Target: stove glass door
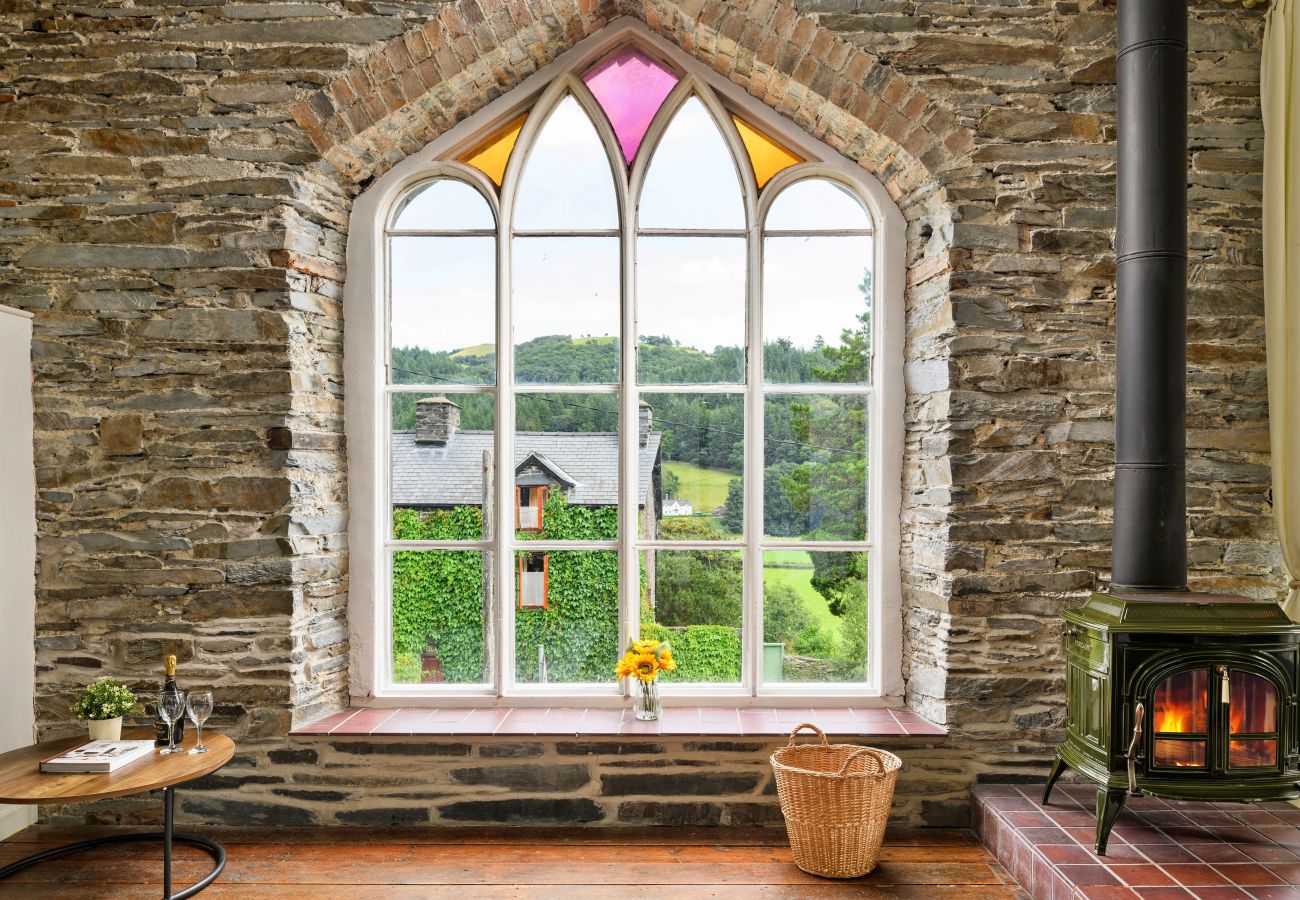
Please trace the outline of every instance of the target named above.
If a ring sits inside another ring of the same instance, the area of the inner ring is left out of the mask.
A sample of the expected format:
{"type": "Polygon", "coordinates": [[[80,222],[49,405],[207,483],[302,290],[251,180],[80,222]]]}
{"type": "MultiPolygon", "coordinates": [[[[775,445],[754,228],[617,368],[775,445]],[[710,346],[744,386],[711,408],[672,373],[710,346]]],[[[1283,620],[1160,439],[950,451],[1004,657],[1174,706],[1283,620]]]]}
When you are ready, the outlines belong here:
{"type": "Polygon", "coordinates": [[[1228,679],[1228,698],[1230,731],[1229,742],[1229,768],[1273,767],[1277,765],[1278,731],[1278,694],[1275,685],[1267,679],[1254,673],[1232,670],[1228,679]]]}
{"type": "Polygon", "coordinates": [[[1153,735],[1153,766],[1158,767],[1206,767],[1209,724],[1208,705],[1209,672],[1203,668],[1174,674],[1161,683],[1155,693],[1152,719],[1153,735]]]}

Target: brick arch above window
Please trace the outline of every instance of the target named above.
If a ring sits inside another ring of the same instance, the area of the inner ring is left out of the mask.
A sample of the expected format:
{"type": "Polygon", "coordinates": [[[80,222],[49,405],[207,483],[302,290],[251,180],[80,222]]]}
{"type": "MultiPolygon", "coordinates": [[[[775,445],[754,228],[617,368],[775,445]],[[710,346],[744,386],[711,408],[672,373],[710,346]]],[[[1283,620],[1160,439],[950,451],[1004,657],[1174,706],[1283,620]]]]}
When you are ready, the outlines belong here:
{"type": "Polygon", "coordinates": [[[461,0],[421,27],[396,38],[292,109],[293,117],[326,161],[351,183],[371,180],[553,61],[575,44],[623,18],[638,20],[878,177],[911,218],[905,198],[932,190],[942,182],[941,174],[960,166],[973,142],[971,131],[958,124],[953,113],[870,54],[821,27],[786,4],[767,0],[735,2],[689,0],[610,3],[593,0],[555,0],[538,16],[538,4],[495,0],[461,0]]]}

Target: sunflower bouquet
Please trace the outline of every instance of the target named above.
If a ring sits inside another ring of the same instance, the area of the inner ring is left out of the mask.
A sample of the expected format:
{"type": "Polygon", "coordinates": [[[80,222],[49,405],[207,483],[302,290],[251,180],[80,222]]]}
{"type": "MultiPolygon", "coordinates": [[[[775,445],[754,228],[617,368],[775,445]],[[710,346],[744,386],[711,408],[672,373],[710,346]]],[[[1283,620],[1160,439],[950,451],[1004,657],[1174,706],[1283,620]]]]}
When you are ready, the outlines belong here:
{"type": "Polygon", "coordinates": [[[676,666],[669,643],[652,640],[645,641],[629,641],[625,654],[617,663],[615,671],[620,679],[634,678],[643,683],[654,682],[661,671],[673,671],[676,666]]]}
{"type": "Polygon", "coordinates": [[[661,672],[672,671],[677,668],[669,642],[652,640],[638,641],[630,641],[623,656],[616,665],[615,672],[619,679],[635,679],[639,686],[638,696],[636,702],[636,715],[638,719],[647,720],[658,719],[659,701],[657,680],[661,672]]]}

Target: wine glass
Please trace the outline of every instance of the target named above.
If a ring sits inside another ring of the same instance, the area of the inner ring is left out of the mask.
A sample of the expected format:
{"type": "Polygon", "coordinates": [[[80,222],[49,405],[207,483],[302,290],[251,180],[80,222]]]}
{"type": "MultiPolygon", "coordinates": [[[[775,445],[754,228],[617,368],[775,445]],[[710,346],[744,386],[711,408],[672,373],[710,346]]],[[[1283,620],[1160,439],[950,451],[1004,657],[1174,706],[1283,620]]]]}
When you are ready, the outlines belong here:
{"type": "Polygon", "coordinates": [[[167,747],[158,752],[162,755],[183,752],[183,748],[176,746],[175,740],[176,728],[176,723],[184,713],[186,705],[185,694],[179,690],[166,690],[161,693],[159,708],[162,714],[167,721],[169,730],[167,747]]]}
{"type": "Polygon", "coordinates": [[[202,728],[204,723],[211,714],[213,706],[213,697],[211,691],[191,691],[188,696],[186,707],[190,719],[197,728],[197,742],[195,747],[189,750],[189,754],[197,754],[209,752],[202,739],[202,728]]]}

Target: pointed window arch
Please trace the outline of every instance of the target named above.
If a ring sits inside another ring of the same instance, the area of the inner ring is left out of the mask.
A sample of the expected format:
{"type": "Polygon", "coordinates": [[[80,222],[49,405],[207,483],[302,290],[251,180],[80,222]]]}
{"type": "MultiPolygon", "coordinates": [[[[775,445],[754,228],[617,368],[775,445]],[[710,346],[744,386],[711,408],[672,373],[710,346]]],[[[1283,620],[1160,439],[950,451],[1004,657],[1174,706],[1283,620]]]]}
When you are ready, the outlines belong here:
{"type": "Polygon", "coordinates": [[[362,667],[353,673],[354,693],[386,697],[616,698],[629,687],[615,681],[613,663],[630,640],[668,640],[679,665],[664,686],[666,696],[742,705],[785,697],[856,703],[896,695],[899,680],[898,496],[901,477],[901,217],[881,186],[851,162],[647,32],[592,38],[383,176],[357,202],[353,226],[375,250],[369,325],[348,347],[367,347],[380,364],[348,376],[353,493],[369,499],[352,518],[353,607],[362,667]],[[523,590],[523,580],[541,577],[545,591],[523,590]]]}

